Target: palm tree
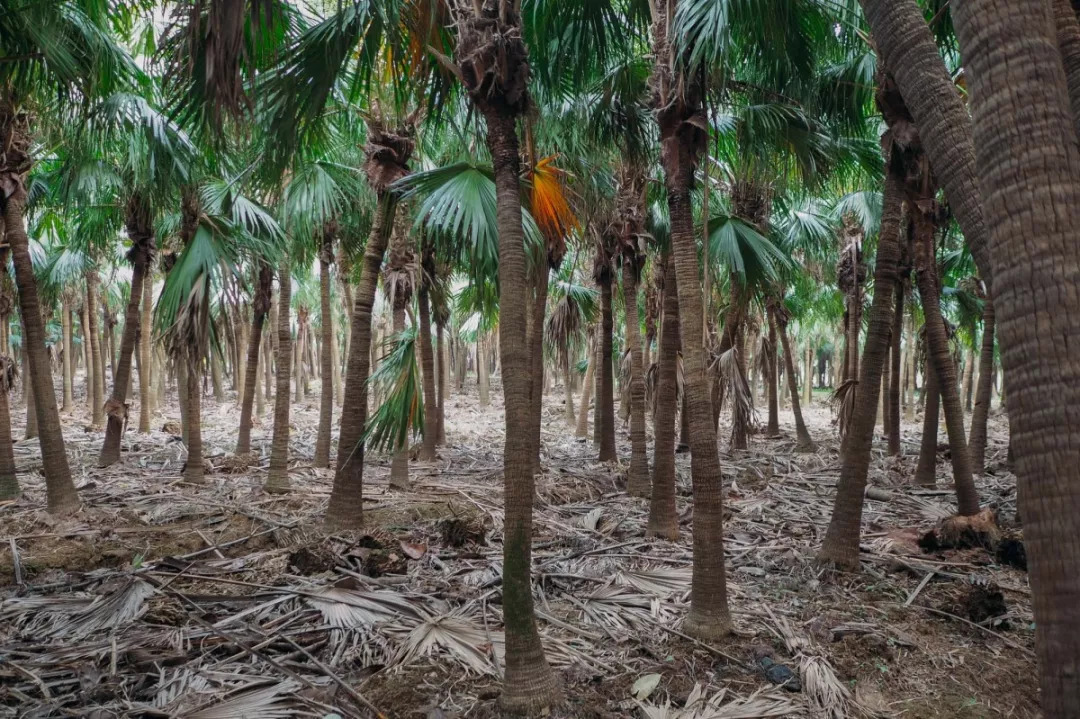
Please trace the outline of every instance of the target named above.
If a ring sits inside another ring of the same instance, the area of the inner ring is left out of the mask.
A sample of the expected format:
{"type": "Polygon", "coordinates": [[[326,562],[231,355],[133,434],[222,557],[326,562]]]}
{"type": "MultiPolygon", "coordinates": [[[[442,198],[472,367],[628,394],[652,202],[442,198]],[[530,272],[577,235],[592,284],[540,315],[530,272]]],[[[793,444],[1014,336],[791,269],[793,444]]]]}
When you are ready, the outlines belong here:
{"type": "Polygon", "coordinates": [[[709,641],[728,635],[732,626],[727,603],[725,569],[723,560],[721,474],[704,354],[701,294],[699,288],[699,271],[690,193],[695,170],[708,139],[704,131],[703,92],[698,71],[693,68],[683,70],[686,59],[669,40],[669,20],[679,12],[679,0],[666,0],[654,4],[652,23],[654,66],[650,81],[660,134],[661,152],[669,214],[673,266],[678,292],[680,334],[682,341],[685,406],[689,413],[691,464],[695,509],[693,544],[694,571],[691,592],[691,607],[683,628],[691,635],[709,641]]]}
{"type": "Polygon", "coordinates": [[[615,441],[613,338],[612,286],[614,279],[613,254],[616,248],[615,243],[619,239],[606,228],[596,238],[596,251],[593,267],[593,278],[599,289],[601,319],[600,323],[599,348],[597,355],[598,369],[597,397],[595,411],[595,425],[598,429],[599,461],[613,461],[617,459],[615,441]]]}
{"type": "Polygon", "coordinates": [[[999,318],[1004,369],[1009,388],[1006,395],[1027,545],[1030,551],[1042,709],[1049,719],[1068,717],[1080,711],[1080,678],[1069,666],[1070,658],[1080,654],[1080,633],[1070,595],[1080,564],[1080,537],[1074,523],[1080,500],[1077,478],[1080,434],[1076,425],[1077,384],[1068,376],[1076,361],[1066,343],[1048,338],[1075,337],[1080,327],[1072,298],[1060,294],[1062,288],[1075,287],[1080,260],[1075,228],[1080,224],[1080,186],[1076,172],[1080,159],[1066,81],[1049,4],[1035,6],[1023,13],[1008,12],[1000,3],[979,0],[954,7],[953,18],[966,66],[971,68],[970,85],[978,175],[988,198],[1006,198],[1010,201],[984,203],[992,248],[994,308],[999,318]]]}
{"type": "Polygon", "coordinates": [[[654,429],[654,453],[650,510],[647,531],[648,536],[658,536],[674,541],[679,534],[676,501],[675,450],[675,416],[680,397],[680,379],[681,359],[679,355],[681,345],[677,280],[668,250],[661,255],[656,277],[662,285],[662,310],[653,407],[654,429]]]}
{"type": "Polygon", "coordinates": [[[270,265],[263,260],[259,260],[256,267],[256,277],[252,308],[252,318],[246,359],[247,365],[242,390],[240,424],[235,454],[240,456],[250,454],[250,440],[252,425],[252,409],[258,389],[258,369],[263,329],[271,303],[273,271],[270,265]]]}
{"type": "Polygon", "coordinates": [[[987,437],[987,428],[991,399],[991,392],[994,374],[995,314],[993,301],[987,293],[984,298],[983,321],[983,331],[979,359],[979,370],[974,408],[972,414],[969,441],[969,450],[971,457],[973,471],[981,475],[985,469],[985,456],[987,437]]]}
{"type": "Polygon", "coordinates": [[[290,359],[293,353],[290,317],[292,281],[288,260],[282,258],[278,273],[279,294],[278,298],[276,370],[273,435],[272,440],[270,464],[264,489],[269,492],[280,493],[289,491],[290,485],[288,474],[289,444],[289,429],[290,379],[291,374],[290,359]]]}
{"type": "Polygon", "coordinates": [[[322,241],[318,255],[320,271],[319,275],[320,283],[320,413],[313,462],[314,467],[329,468],[332,418],[334,401],[334,366],[332,353],[334,333],[331,304],[331,284],[330,270],[334,255],[334,240],[337,229],[336,223],[332,220],[325,223],[322,229],[322,241]]]}

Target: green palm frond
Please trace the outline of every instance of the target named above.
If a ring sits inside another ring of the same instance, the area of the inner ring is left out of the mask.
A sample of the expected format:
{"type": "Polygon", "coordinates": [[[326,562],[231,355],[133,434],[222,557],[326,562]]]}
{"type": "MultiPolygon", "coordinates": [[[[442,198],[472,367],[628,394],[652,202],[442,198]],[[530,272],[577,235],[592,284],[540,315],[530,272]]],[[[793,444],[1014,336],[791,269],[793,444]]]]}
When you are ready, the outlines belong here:
{"type": "Polygon", "coordinates": [[[709,225],[710,260],[717,263],[719,267],[737,275],[746,287],[777,280],[781,272],[790,266],[790,261],[783,251],[750,224],[734,216],[720,215],[711,217],[709,225]]]}
{"type": "Polygon", "coordinates": [[[386,352],[375,372],[370,377],[369,382],[384,399],[369,421],[362,438],[368,448],[380,451],[394,451],[407,448],[410,434],[414,437],[422,436],[424,429],[424,411],[416,352],[417,328],[411,327],[390,337],[384,345],[386,352]]]}

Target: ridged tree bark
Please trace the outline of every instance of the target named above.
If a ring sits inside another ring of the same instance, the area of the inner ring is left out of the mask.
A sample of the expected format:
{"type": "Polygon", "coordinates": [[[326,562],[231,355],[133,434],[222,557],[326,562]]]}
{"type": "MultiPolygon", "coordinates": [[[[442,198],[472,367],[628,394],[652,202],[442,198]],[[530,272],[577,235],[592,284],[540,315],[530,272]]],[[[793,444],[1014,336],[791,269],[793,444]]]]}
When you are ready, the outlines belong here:
{"type": "Polygon", "coordinates": [[[573,391],[573,385],[571,379],[571,372],[570,351],[568,347],[566,350],[562,352],[560,357],[564,380],[564,417],[568,425],[576,427],[577,421],[577,416],[574,408],[573,391]]]}
{"type": "Polygon", "coordinates": [[[810,407],[813,401],[814,355],[812,345],[808,344],[805,353],[804,375],[803,394],[803,401],[806,407],[810,407]]]}
{"type": "Polygon", "coordinates": [[[322,241],[319,255],[320,277],[320,334],[321,338],[320,353],[320,410],[313,464],[317,468],[328,468],[330,463],[331,435],[334,402],[333,323],[330,292],[331,288],[330,267],[334,257],[334,237],[337,231],[336,222],[331,221],[326,223],[322,229],[322,241]]]}
{"type": "Polygon", "coordinates": [[[38,419],[29,363],[29,356],[24,347],[22,354],[22,364],[23,386],[26,410],[24,439],[28,440],[38,438],[38,419]]]}
{"type": "MultiPolygon", "coordinates": [[[[546,249],[536,259],[536,274],[529,292],[529,319],[527,327],[527,340],[530,350],[529,374],[534,380],[531,385],[530,406],[530,425],[529,436],[533,442],[532,456],[534,474],[541,473],[540,453],[542,441],[541,425],[543,396],[546,382],[545,377],[551,377],[545,372],[543,352],[543,341],[550,276],[552,268],[550,251],[554,248],[549,239],[546,249]]],[[[558,263],[563,258],[559,254],[558,263]]]]}
{"type": "Polygon", "coordinates": [[[769,316],[768,325],[768,340],[769,346],[767,357],[765,377],[767,393],[768,417],[766,432],[766,436],[770,438],[780,437],[778,413],[779,409],[778,398],[778,370],[779,350],[775,322],[769,316]]]}
{"type": "Polygon", "coordinates": [[[905,286],[902,274],[896,285],[896,301],[892,321],[891,333],[889,398],[887,404],[887,409],[889,422],[888,431],[888,456],[898,456],[902,455],[901,436],[900,411],[901,381],[901,367],[903,360],[901,352],[901,341],[903,328],[905,293],[905,286]]]}
{"type": "Polygon", "coordinates": [[[438,402],[436,384],[436,368],[431,329],[429,290],[426,281],[421,280],[418,296],[419,312],[419,345],[422,374],[423,398],[425,414],[424,421],[424,433],[419,460],[430,462],[436,460],[436,445],[438,437],[438,402]]]}
{"type": "Polygon", "coordinates": [[[534,616],[531,583],[532,509],[535,491],[533,471],[535,438],[531,437],[531,384],[540,380],[528,373],[530,348],[526,341],[529,308],[521,206],[520,155],[516,121],[528,108],[528,53],[521,36],[521,20],[516,2],[508,0],[473,5],[471,10],[460,4],[457,21],[458,41],[454,54],[464,86],[487,123],[486,140],[495,174],[499,261],[500,351],[505,409],[504,486],[505,509],[503,555],[503,605],[506,645],[506,661],[501,702],[507,712],[542,714],[560,699],[556,680],[545,659],[534,616]]]}
{"type": "Polygon", "coordinates": [[[291,367],[290,358],[293,352],[290,322],[291,288],[291,275],[288,260],[282,260],[278,270],[279,294],[278,293],[276,379],[274,406],[274,419],[269,467],[264,489],[272,493],[283,493],[291,489],[288,471],[290,427],[290,381],[291,367]]]}
{"type": "Polygon", "coordinates": [[[599,404],[596,411],[600,426],[599,461],[616,461],[614,395],[613,338],[612,281],[609,273],[608,280],[600,283],[601,312],[601,344],[599,404]]]}
{"type": "Polygon", "coordinates": [[[878,394],[884,356],[887,350],[899,256],[899,238],[903,185],[895,171],[888,171],[886,180],[875,270],[874,294],[852,419],[841,446],[841,472],[832,514],[823,544],[818,556],[819,561],[847,569],[857,569],[859,565],[859,544],[864,494],[869,466],[875,416],[879,399],[878,394]]]}
{"type": "Polygon", "coordinates": [[[916,276],[926,320],[928,362],[932,363],[941,403],[945,416],[959,515],[971,516],[979,512],[979,498],[974,483],[967,447],[963,410],[960,398],[955,366],[949,349],[944,320],[941,314],[937,280],[937,267],[933,255],[934,225],[933,220],[920,211],[914,211],[914,221],[916,226],[915,237],[916,276]]]}
{"type": "Polygon", "coordinates": [[[995,309],[991,297],[987,296],[984,300],[983,319],[983,332],[979,360],[979,374],[977,383],[976,396],[971,421],[969,446],[973,471],[981,475],[985,470],[985,458],[987,439],[987,429],[991,400],[994,372],[995,309]]]}
{"type": "Polygon", "coordinates": [[[132,265],[132,274],[129,298],[126,309],[118,364],[111,395],[105,406],[107,421],[106,432],[98,462],[98,467],[105,467],[119,461],[122,435],[128,420],[128,389],[131,381],[133,356],[135,351],[140,324],[140,305],[143,294],[143,284],[154,253],[154,232],[152,222],[152,211],[148,199],[136,192],[129,200],[126,211],[126,229],[132,245],[127,256],[132,265]]]}
{"type": "Polygon", "coordinates": [[[970,116],[931,34],[922,10],[915,0],[860,0],[880,59],[878,64],[889,68],[922,139],[934,175],[944,190],[950,208],[958,222],[978,268],[980,276],[989,282],[992,277],[988,226],[984,219],[983,200],[975,165],[975,147],[970,116]]]}
{"type": "Polygon", "coordinates": [[[586,342],[588,363],[581,391],[575,436],[581,438],[588,437],[590,402],[594,394],[595,376],[597,360],[596,343],[600,341],[598,335],[590,342],[586,342]]]}
{"type": "Polygon", "coordinates": [[[446,340],[445,323],[446,317],[442,317],[436,312],[436,334],[438,350],[438,369],[439,381],[438,394],[439,398],[438,407],[437,438],[437,444],[443,447],[446,443],[445,418],[446,403],[449,397],[450,381],[450,354],[449,345],[446,340]]]}
{"type": "Polygon", "coordinates": [[[695,170],[708,139],[700,124],[704,119],[701,88],[696,75],[675,75],[675,68],[679,66],[670,43],[668,23],[676,10],[677,0],[656,3],[652,29],[654,60],[650,84],[654,97],[662,148],[661,159],[668,199],[673,266],[677,280],[680,332],[683,354],[684,395],[689,415],[691,466],[694,504],[693,569],[690,595],[691,605],[683,627],[687,634],[710,642],[724,637],[733,629],[727,601],[722,529],[722,479],[703,344],[702,299],[691,196],[695,170]]]}
{"type": "Polygon", "coordinates": [[[190,484],[202,484],[206,482],[203,461],[203,448],[201,430],[201,402],[203,389],[201,359],[193,358],[181,361],[186,367],[185,380],[180,389],[185,392],[186,422],[186,442],[188,449],[188,455],[183,474],[184,481],[190,484]]]}
{"type": "Polygon", "coordinates": [[[99,279],[95,268],[87,271],[85,275],[86,285],[86,309],[89,325],[89,341],[91,349],[91,357],[92,367],[88,367],[88,371],[93,373],[93,397],[91,402],[92,410],[91,427],[96,430],[104,427],[104,367],[101,344],[101,335],[99,327],[100,314],[98,305],[99,279]]]}
{"type": "Polygon", "coordinates": [[[940,405],[940,397],[936,372],[928,359],[925,370],[922,394],[925,403],[920,448],[914,479],[916,485],[930,487],[936,486],[936,470],[940,405]]]}
{"type": "Polygon", "coordinates": [[[239,456],[249,454],[251,450],[250,439],[251,435],[253,406],[256,402],[256,395],[261,396],[258,390],[259,378],[258,368],[264,324],[270,307],[273,277],[273,269],[267,262],[259,260],[252,309],[252,321],[248,344],[246,361],[247,365],[242,390],[240,424],[235,454],[239,456]]]}
{"type": "Polygon", "coordinates": [[[482,330],[478,334],[476,346],[477,384],[478,384],[479,400],[481,407],[487,407],[490,403],[489,354],[487,350],[487,339],[482,330]]]}
{"type": "Polygon", "coordinates": [[[1080,716],[1080,532],[1080,428],[1076,409],[1080,404],[1075,338],[1080,337],[1080,314],[1076,292],[1080,282],[1080,153],[1050,7],[1047,3],[1007,3],[1002,0],[966,0],[952,10],[966,68],[971,67],[971,96],[979,174],[983,184],[995,275],[992,289],[1001,341],[1007,407],[1032,592],[1040,675],[1040,705],[1046,719],[1080,716]]]}
{"type": "Polygon", "coordinates": [[[973,403],[973,388],[975,360],[975,352],[973,348],[969,347],[964,350],[964,364],[961,383],[961,389],[960,394],[961,402],[965,412],[971,412],[973,403]]]}
{"type": "Polygon", "coordinates": [[[380,270],[394,220],[396,201],[388,186],[408,173],[407,165],[414,147],[411,127],[403,126],[392,132],[383,122],[369,121],[365,171],[378,199],[362,262],[361,275],[352,311],[348,344],[344,396],[339,433],[337,461],[333,486],[325,521],[330,528],[353,529],[363,526],[363,474],[364,448],[361,440],[366,425],[368,400],[367,387],[372,339],[372,313],[380,270]]]}
{"type": "Polygon", "coordinates": [[[679,531],[676,500],[675,446],[676,438],[676,415],[678,404],[678,367],[680,344],[677,280],[669,253],[661,258],[662,267],[658,272],[663,275],[662,310],[654,407],[654,451],[651,500],[647,531],[647,536],[659,536],[673,541],[678,538],[679,531]]]}
{"type": "Polygon", "coordinates": [[[628,492],[633,496],[644,497],[649,495],[650,485],[647,445],[645,411],[645,393],[644,370],[642,365],[641,344],[637,303],[637,279],[638,269],[636,259],[625,259],[622,270],[626,333],[626,339],[631,357],[630,400],[630,415],[631,459],[628,474],[628,492]]]}
{"type": "Polygon", "coordinates": [[[1074,128],[1080,126],[1080,22],[1070,0],[1053,0],[1053,18],[1057,42],[1064,67],[1074,128]]]}
{"type": "Polygon", "coordinates": [[[151,389],[151,378],[153,371],[151,355],[151,318],[153,310],[153,266],[151,262],[147,268],[143,283],[143,294],[140,315],[140,325],[138,343],[138,349],[140,361],[139,374],[139,401],[140,407],[138,433],[150,433],[151,412],[153,408],[153,393],[151,389]]]}
{"type": "Polygon", "coordinates": [[[45,341],[45,329],[23,216],[27,196],[23,181],[23,166],[29,167],[29,138],[20,124],[26,121],[25,114],[13,117],[0,105],[0,144],[5,147],[4,157],[0,162],[0,185],[8,196],[3,205],[5,235],[13,260],[23,332],[23,344],[26,349],[46,487],[48,512],[55,514],[67,513],[79,508],[80,501],[71,477],[52,380],[51,369],[45,341]]]}

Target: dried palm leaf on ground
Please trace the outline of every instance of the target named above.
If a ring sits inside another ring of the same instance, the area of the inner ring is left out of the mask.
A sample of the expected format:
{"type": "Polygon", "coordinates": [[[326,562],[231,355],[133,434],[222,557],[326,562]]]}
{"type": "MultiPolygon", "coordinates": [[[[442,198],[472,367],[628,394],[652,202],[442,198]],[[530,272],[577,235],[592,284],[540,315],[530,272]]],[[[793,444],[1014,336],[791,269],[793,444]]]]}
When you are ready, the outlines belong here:
{"type": "Polygon", "coordinates": [[[479,674],[498,675],[495,659],[501,664],[501,656],[504,651],[504,634],[487,629],[473,617],[461,611],[454,611],[443,615],[426,617],[409,631],[393,663],[408,663],[418,658],[431,656],[443,649],[461,666],[467,671],[479,674]]]}
{"type": "Polygon", "coordinates": [[[805,715],[801,707],[790,698],[771,688],[762,688],[748,698],[733,697],[729,698],[729,690],[724,688],[706,700],[704,685],[697,683],[682,708],[672,708],[668,700],[662,705],[648,705],[637,702],[647,719],[764,719],[774,717],[795,717],[805,715]]]}

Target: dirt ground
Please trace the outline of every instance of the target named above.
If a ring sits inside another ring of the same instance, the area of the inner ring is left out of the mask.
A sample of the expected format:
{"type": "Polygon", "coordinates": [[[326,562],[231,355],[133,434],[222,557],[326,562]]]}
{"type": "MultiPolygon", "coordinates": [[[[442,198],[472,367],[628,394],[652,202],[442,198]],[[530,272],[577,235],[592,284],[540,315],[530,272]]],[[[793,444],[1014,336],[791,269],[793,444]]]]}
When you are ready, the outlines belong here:
{"type": "MultiPolygon", "coordinates": [[[[365,473],[367,531],[329,536],[320,528],[333,473],[311,468],[318,403],[317,389],[292,410],[292,494],[262,493],[269,453],[269,418],[252,432],[258,465],[240,467],[230,458],[239,414],[234,394],[223,404],[204,398],[206,455],[215,469],[207,486],[195,488],[180,483],[185,448],[165,427],[179,412],[157,414],[151,435],[125,434],[123,463],[101,471],[94,467],[102,433],[88,431],[83,407],[64,419],[69,455],[86,507],[62,521],[46,515],[36,440],[15,443],[25,497],[0,507],[0,717],[370,717],[416,718],[495,717],[501,666],[502,407],[496,384],[491,407],[481,408],[472,383],[447,401],[448,445],[433,464],[411,463],[411,491],[389,489],[387,457],[372,456],[365,473]]],[[[1014,544],[1001,557],[983,548],[923,551],[918,540],[953,507],[947,454],[939,456],[937,490],[911,486],[921,421],[903,424],[905,457],[890,460],[876,443],[863,534],[862,570],[855,575],[826,571],[812,561],[826,529],[839,468],[835,433],[824,398],[817,397],[806,418],[820,450],[811,455],[795,454],[791,413],[780,413],[784,437],[772,441],[755,434],[748,452],[727,452],[728,427],[721,430],[728,592],[737,633],[714,647],[690,640],[678,630],[689,603],[691,518],[689,454],[678,454],[681,539],[675,543],[644,538],[648,504],[625,496],[624,465],[598,464],[591,442],[576,439],[564,418],[561,388],[548,392],[543,423],[544,471],[537,483],[534,565],[536,606],[546,651],[566,697],[556,715],[586,718],[884,717],[941,718],[1037,717],[1038,711],[1030,590],[1014,544]]],[[[993,416],[990,451],[992,473],[979,481],[981,498],[1016,539],[1014,478],[1005,468],[1005,418],[993,416]]],[[[628,428],[618,427],[620,459],[629,460],[628,428]]],[[[21,429],[24,411],[16,406],[12,424],[21,429]]]]}

